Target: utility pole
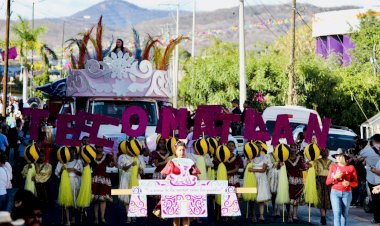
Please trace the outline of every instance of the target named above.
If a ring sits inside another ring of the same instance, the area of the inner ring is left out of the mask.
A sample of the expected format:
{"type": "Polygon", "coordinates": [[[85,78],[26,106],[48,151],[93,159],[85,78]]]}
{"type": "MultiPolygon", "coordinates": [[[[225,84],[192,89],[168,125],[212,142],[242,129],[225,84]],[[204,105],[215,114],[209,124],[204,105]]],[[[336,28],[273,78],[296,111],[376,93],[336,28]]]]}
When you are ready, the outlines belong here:
{"type": "Polygon", "coordinates": [[[296,81],[295,68],[295,29],[296,23],[295,25],[296,15],[296,0],[292,0],[292,22],[291,26],[292,36],[291,57],[291,61],[289,66],[288,81],[289,79],[288,94],[288,105],[297,105],[297,94],[295,86],[296,81]]]}
{"type": "MultiPolygon", "coordinates": [[[[31,75],[30,84],[29,93],[29,97],[32,97],[32,90],[34,74],[34,49],[32,49],[32,53],[31,66],[31,75]]],[[[34,30],[34,13],[35,5],[35,1],[33,0],[32,11],[32,30],[34,30]]],[[[25,104],[27,100],[24,100],[24,102],[25,104]]]]}
{"type": "Polygon", "coordinates": [[[191,55],[194,59],[195,55],[195,20],[196,4],[196,0],[193,0],[193,19],[192,34],[192,50],[191,55]]]}
{"type": "Polygon", "coordinates": [[[9,42],[9,36],[10,16],[10,4],[11,4],[10,0],[7,0],[6,22],[6,27],[5,46],[4,66],[3,86],[3,90],[2,103],[3,103],[2,108],[2,116],[5,117],[6,117],[6,109],[8,105],[7,102],[7,95],[8,91],[7,88],[8,70],[8,66],[9,42]]]}
{"type": "Polygon", "coordinates": [[[61,46],[62,50],[61,65],[60,77],[62,78],[63,74],[63,68],[64,52],[64,44],[65,28],[65,21],[63,21],[62,34],[62,41],[61,46]]]}
{"type": "Polygon", "coordinates": [[[246,100],[246,71],[245,50],[245,42],[244,21],[244,0],[240,0],[239,15],[239,58],[240,62],[239,63],[240,69],[240,73],[239,94],[239,105],[241,109],[243,109],[243,105],[245,100],[246,100]]]}
{"type": "MultiPolygon", "coordinates": [[[[178,45],[176,45],[174,55],[174,57],[172,57],[173,62],[172,66],[173,70],[169,70],[171,71],[170,74],[172,74],[172,93],[173,99],[172,97],[173,107],[177,107],[178,103],[178,84],[179,64],[179,49],[178,45]]],[[[177,9],[176,14],[177,14],[176,27],[176,33],[177,39],[179,36],[179,14],[180,0],[177,0],[177,4],[159,4],[162,5],[172,5],[170,6],[176,5],[177,9]]]]}
{"type": "MultiPolygon", "coordinates": [[[[178,84],[179,66],[179,49],[178,45],[176,45],[175,52],[174,72],[173,83],[174,81],[173,89],[174,87],[173,98],[173,105],[176,109],[178,105],[178,84]]],[[[180,0],[177,0],[177,14],[176,29],[176,33],[177,39],[179,36],[179,12],[180,0]]]]}

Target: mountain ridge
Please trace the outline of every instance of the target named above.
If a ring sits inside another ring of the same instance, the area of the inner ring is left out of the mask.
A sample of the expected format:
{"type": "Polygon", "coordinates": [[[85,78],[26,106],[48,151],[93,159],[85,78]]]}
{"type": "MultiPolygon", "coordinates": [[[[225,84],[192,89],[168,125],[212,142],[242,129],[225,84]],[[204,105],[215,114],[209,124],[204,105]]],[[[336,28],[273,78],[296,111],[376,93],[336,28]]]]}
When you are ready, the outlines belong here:
{"type": "MultiPolygon", "coordinates": [[[[57,18],[39,19],[35,20],[35,26],[44,26],[48,28],[48,32],[42,36],[43,41],[55,49],[59,49],[62,45],[62,39],[67,40],[76,36],[79,32],[83,32],[90,27],[95,25],[100,16],[103,15],[104,32],[103,33],[105,42],[109,43],[111,39],[120,38],[133,42],[131,27],[135,27],[139,33],[141,37],[146,37],[146,33],[163,39],[172,37],[175,32],[175,18],[173,18],[173,11],[153,10],[143,8],[123,0],[108,0],[93,5],[86,9],[77,12],[67,17],[57,18]],[[91,19],[83,19],[87,17],[91,19]]],[[[291,4],[284,4],[282,5],[258,5],[245,7],[246,37],[246,44],[248,49],[251,49],[254,43],[259,42],[269,43],[290,30],[290,23],[274,24],[270,24],[271,21],[283,21],[291,17],[291,4]]],[[[232,8],[220,9],[209,12],[196,12],[196,30],[197,34],[196,39],[197,50],[203,47],[210,46],[210,36],[216,36],[220,39],[225,41],[238,42],[238,32],[235,30],[238,23],[239,11],[237,6],[232,8]]],[[[298,4],[297,8],[299,13],[303,16],[302,20],[298,20],[297,25],[310,22],[314,13],[335,10],[359,8],[354,6],[349,6],[329,8],[323,8],[308,4],[298,4]]],[[[192,30],[192,13],[185,11],[181,11],[180,24],[179,32],[183,35],[190,35],[192,30]]],[[[189,51],[191,42],[190,42],[185,42],[182,46],[189,51]]],[[[4,27],[5,22],[0,20],[0,27],[4,27]]],[[[2,31],[0,38],[4,39],[4,34],[2,31]]],[[[11,31],[11,40],[13,35],[11,31]]],[[[12,25],[16,21],[12,21],[12,25]]]]}

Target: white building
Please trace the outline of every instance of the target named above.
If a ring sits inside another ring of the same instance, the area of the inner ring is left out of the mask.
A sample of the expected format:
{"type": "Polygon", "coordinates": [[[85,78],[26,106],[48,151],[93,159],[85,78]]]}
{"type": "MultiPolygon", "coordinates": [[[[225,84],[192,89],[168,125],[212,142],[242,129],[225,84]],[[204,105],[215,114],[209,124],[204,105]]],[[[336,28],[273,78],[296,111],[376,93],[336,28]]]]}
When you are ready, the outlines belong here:
{"type": "Polygon", "coordinates": [[[370,138],[372,136],[377,133],[380,133],[380,113],[379,113],[374,116],[368,119],[368,120],[361,124],[360,129],[361,138],[366,139],[370,138]]]}

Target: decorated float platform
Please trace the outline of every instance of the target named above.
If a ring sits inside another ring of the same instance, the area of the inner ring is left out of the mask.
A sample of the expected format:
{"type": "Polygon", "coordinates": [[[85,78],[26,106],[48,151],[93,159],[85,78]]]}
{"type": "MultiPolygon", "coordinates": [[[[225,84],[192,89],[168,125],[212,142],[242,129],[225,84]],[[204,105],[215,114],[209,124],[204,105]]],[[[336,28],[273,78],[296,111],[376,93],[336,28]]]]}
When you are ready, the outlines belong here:
{"type": "Polygon", "coordinates": [[[167,176],[166,180],[139,180],[139,185],[130,189],[112,189],[112,195],[131,195],[128,213],[128,217],[148,217],[147,195],[161,195],[161,214],[162,218],[193,217],[208,217],[208,212],[207,195],[215,194],[221,196],[221,216],[240,216],[241,213],[236,193],[257,193],[257,187],[236,188],[232,186],[228,186],[228,180],[198,180],[196,176],[190,175],[189,170],[195,164],[191,159],[183,158],[173,158],[172,163],[181,170],[179,174],[172,173],[167,176]]]}
{"type": "Polygon", "coordinates": [[[155,70],[151,62],[147,60],[139,61],[127,54],[110,52],[112,53],[103,59],[103,61],[98,61],[94,59],[87,60],[83,69],[70,69],[68,77],[43,86],[37,87],[37,89],[50,96],[55,97],[102,97],[119,98],[124,97],[137,98],[170,99],[172,96],[172,82],[169,74],[167,70],[155,70]]]}

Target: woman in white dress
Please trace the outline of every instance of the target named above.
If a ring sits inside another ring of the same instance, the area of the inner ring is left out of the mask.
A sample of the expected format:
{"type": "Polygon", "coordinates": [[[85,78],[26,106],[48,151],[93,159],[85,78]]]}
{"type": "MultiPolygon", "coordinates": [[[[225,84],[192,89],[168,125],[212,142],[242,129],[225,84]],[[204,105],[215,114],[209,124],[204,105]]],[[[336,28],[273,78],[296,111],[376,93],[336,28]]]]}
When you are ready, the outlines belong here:
{"type": "MultiPolygon", "coordinates": [[[[81,185],[81,177],[83,170],[83,164],[81,160],[78,157],[77,149],[74,147],[69,147],[70,153],[72,157],[72,161],[68,162],[65,167],[66,167],[67,171],[69,174],[70,184],[72,189],[74,202],[74,206],[75,210],[77,208],[76,204],[81,185]]],[[[63,165],[59,162],[56,167],[55,171],[55,175],[59,178],[63,170],[63,165]]],[[[70,225],[70,209],[66,207],[66,214],[67,224],[65,225],[70,225]]],[[[71,220],[71,224],[75,224],[75,214],[73,213],[71,220]]]]}
{"type": "MultiPolygon", "coordinates": [[[[141,179],[140,175],[143,171],[144,170],[146,165],[142,158],[136,158],[137,160],[138,161],[134,161],[134,157],[132,157],[126,154],[121,154],[118,159],[118,167],[121,172],[122,172],[120,178],[119,189],[129,189],[130,187],[131,175],[133,165],[134,167],[137,163],[139,166],[139,170],[138,179],[141,179]]],[[[119,199],[124,203],[126,210],[127,215],[128,217],[128,211],[130,198],[129,195],[119,195],[119,199]]],[[[135,220],[134,218],[127,217],[127,225],[128,224],[135,220]]]]}
{"type": "Polygon", "coordinates": [[[255,176],[257,188],[257,195],[256,202],[259,203],[260,216],[259,220],[260,224],[265,222],[264,214],[265,206],[265,202],[271,199],[271,194],[268,181],[267,174],[266,174],[268,167],[269,164],[267,159],[265,155],[260,154],[260,150],[259,155],[252,160],[252,168],[248,170],[256,175],[255,176]]]}

